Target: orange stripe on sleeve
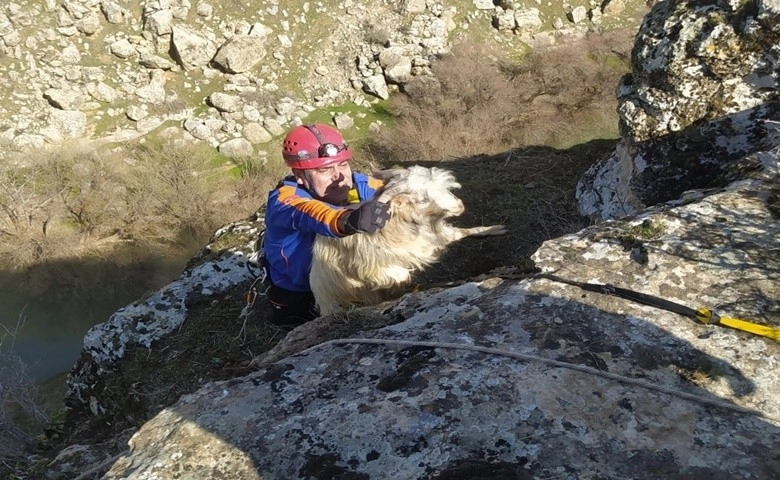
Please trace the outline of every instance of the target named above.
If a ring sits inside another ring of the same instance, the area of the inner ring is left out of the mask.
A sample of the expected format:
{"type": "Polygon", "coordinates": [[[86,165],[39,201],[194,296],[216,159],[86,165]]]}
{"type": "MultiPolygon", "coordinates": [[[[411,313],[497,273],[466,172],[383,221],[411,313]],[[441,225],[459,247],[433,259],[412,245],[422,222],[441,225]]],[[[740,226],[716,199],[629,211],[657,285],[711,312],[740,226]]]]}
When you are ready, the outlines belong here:
{"type": "Polygon", "coordinates": [[[297,195],[295,187],[288,186],[284,186],[279,189],[278,199],[281,203],[288,205],[322,223],[327,225],[332,232],[343,235],[338,228],[338,219],[344,214],[345,210],[332,207],[324,202],[309,198],[305,198],[297,195]]]}

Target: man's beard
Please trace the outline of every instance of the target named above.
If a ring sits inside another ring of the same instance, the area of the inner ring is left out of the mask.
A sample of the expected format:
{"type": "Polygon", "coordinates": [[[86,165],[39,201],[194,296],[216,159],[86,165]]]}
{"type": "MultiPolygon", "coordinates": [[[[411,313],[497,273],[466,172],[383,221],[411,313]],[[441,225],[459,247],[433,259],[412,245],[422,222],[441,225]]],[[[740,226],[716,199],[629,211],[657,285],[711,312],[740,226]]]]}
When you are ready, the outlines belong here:
{"type": "Polygon", "coordinates": [[[347,197],[351,186],[347,184],[337,185],[339,184],[335,184],[328,186],[322,199],[332,204],[337,205],[345,205],[347,201],[347,197]]]}

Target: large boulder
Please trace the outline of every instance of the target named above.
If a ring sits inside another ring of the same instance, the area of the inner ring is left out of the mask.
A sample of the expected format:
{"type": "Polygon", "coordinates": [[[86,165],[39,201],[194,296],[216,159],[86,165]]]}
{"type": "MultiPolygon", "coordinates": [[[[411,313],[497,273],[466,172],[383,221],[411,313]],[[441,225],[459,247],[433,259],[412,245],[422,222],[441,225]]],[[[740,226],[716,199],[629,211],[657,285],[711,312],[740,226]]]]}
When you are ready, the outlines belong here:
{"type": "Polygon", "coordinates": [[[687,189],[723,186],[754,167],[742,162],[748,153],[763,150],[771,145],[764,141],[769,131],[762,120],[780,118],[780,69],[776,66],[780,53],[780,14],[776,1],[746,0],[715,2],[704,0],[658,1],[645,18],[637,35],[631,58],[632,70],[618,87],[619,112],[622,142],[614,155],[593,167],[579,183],[578,196],[581,211],[588,216],[604,219],[633,214],[647,206],[677,198],[687,189]]]}
{"type": "Polygon", "coordinates": [[[218,50],[213,60],[222,70],[232,73],[240,73],[249,71],[266,56],[266,33],[262,35],[237,35],[226,41],[218,50]]]}
{"type": "Polygon", "coordinates": [[[175,25],[172,29],[171,42],[172,48],[171,53],[175,60],[186,70],[194,70],[207,65],[212,59],[217,51],[217,48],[212,40],[201,35],[190,28],[175,25]]]}

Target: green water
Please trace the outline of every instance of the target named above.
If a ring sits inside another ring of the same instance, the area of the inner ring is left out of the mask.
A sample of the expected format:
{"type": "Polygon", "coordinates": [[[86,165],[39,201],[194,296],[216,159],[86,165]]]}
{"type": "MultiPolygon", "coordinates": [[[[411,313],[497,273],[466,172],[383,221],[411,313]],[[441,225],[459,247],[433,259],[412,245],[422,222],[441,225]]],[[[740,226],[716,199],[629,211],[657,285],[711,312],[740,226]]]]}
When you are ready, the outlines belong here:
{"type": "Polygon", "coordinates": [[[176,258],[157,257],[155,261],[133,266],[131,275],[128,269],[117,268],[108,275],[98,275],[87,263],[68,265],[72,274],[58,284],[47,288],[45,292],[37,291],[30,286],[37,284],[36,279],[27,277],[22,280],[0,271],[0,352],[7,354],[11,351],[22,359],[27,367],[28,373],[37,384],[53,376],[71,370],[82,348],[84,335],[91,327],[108,320],[115,311],[162,287],[179,276],[192,252],[185,252],[176,258]]]}
{"type": "Polygon", "coordinates": [[[29,375],[38,383],[61,372],[69,370],[75,362],[81,349],[83,338],[88,329],[97,324],[106,321],[115,310],[134,301],[132,291],[124,295],[94,296],[87,293],[70,293],[66,295],[32,295],[28,293],[13,292],[6,288],[0,294],[0,337],[5,336],[2,347],[3,352],[8,352],[11,347],[27,366],[29,375]]]}

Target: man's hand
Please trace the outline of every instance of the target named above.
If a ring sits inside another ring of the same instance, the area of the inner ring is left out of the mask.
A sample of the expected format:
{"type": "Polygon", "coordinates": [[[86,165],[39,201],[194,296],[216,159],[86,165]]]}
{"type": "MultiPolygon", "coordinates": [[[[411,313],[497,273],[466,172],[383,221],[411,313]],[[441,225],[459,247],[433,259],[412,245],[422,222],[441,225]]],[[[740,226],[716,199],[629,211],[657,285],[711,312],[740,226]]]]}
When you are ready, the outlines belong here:
{"type": "Polygon", "coordinates": [[[376,198],[362,203],[356,208],[343,216],[341,221],[340,230],[347,235],[350,235],[358,232],[367,233],[373,233],[384,227],[390,216],[389,211],[389,204],[378,202],[376,198]]]}

